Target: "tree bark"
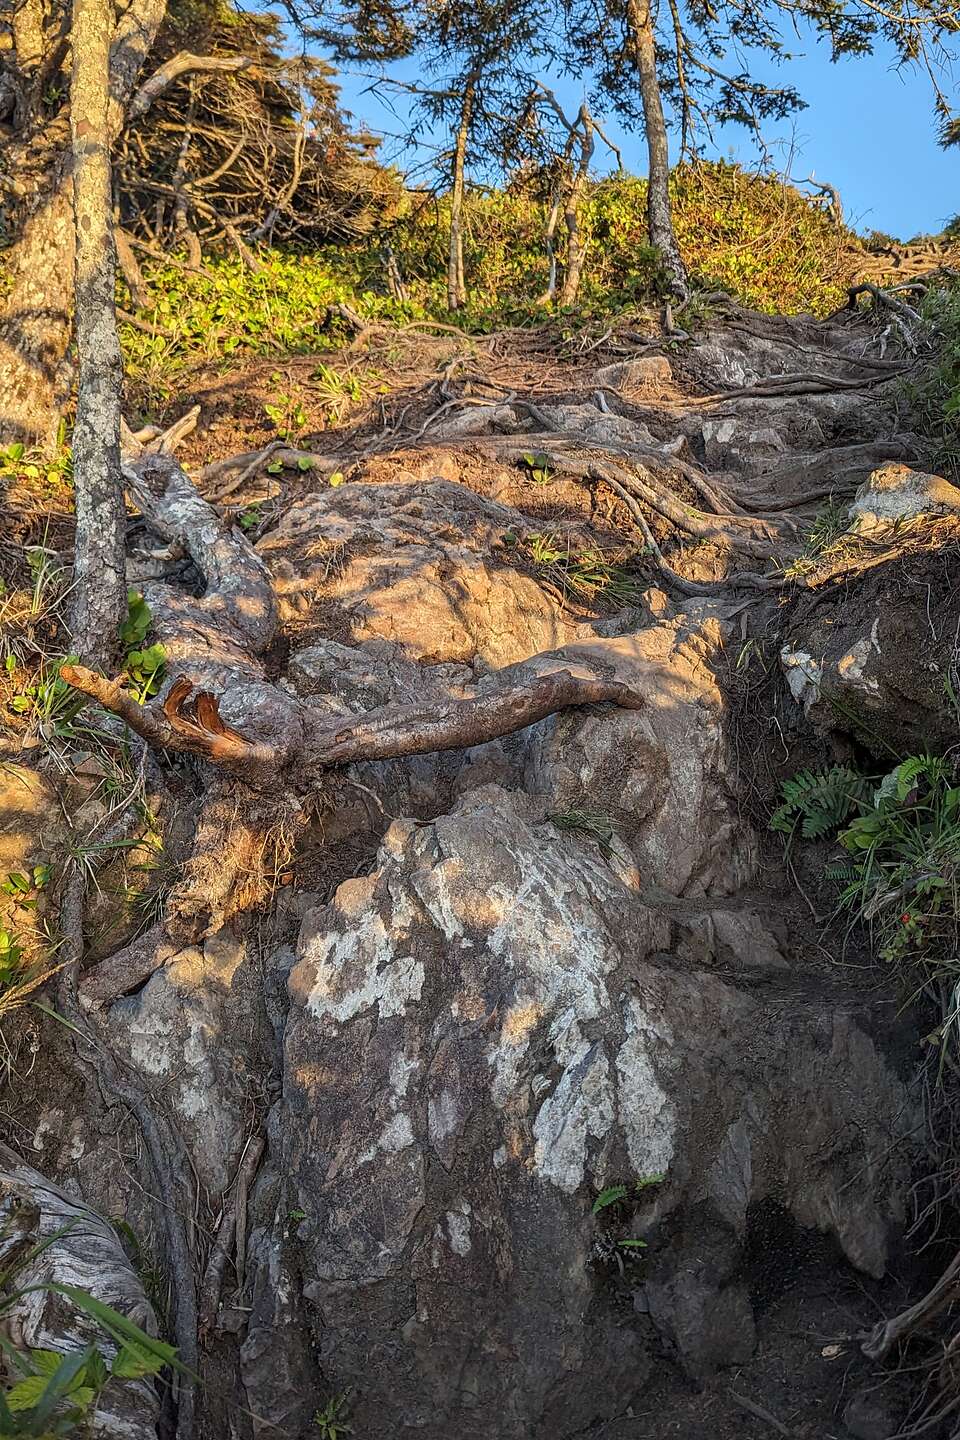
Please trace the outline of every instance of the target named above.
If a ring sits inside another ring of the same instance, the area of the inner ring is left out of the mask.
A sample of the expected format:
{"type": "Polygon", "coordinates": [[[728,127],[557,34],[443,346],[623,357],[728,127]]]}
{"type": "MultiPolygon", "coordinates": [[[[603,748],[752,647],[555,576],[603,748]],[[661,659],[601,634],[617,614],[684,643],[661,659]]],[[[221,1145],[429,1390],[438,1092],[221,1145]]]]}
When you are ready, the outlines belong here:
{"type": "Polygon", "coordinates": [[[465,161],[476,86],[476,76],[473,72],[468,78],[465,86],[455,144],[453,162],[447,286],[448,306],[451,311],[458,311],[466,302],[467,296],[464,271],[462,229],[462,215],[465,187],[465,161]]]}
{"type": "Polygon", "coordinates": [[[588,177],[589,167],[594,149],[594,135],[591,117],[585,105],[580,110],[578,124],[581,128],[581,141],[579,161],[568,191],[564,212],[564,221],[568,238],[564,279],[560,294],[560,306],[570,306],[574,304],[578,293],[585,256],[585,248],[579,224],[579,211],[581,199],[588,177]]]}
{"type": "Polygon", "coordinates": [[[49,193],[27,223],[8,264],[11,282],[0,325],[0,432],[5,442],[16,440],[52,448],[59,417],[69,393],[67,358],[72,300],[74,229],[71,182],[60,173],[53,181],[49,193]]]}
{"type": "Polygon", "coordinates": [[[76,525],[72,635],[77,652],[85,661],[105,670],[117,656],[119,627],[126,610],[125,549],[125,514],[120,463],[120,422],[122,367],[115,312],[116,254],[112,226],[110,139],[110,38],[112,31],[112,0],[73,0],[71,128],[75,232],[75,281],[76,333],[79,362],[77,417],[73,441],[76,525]]]}
{"type": "Polygon", "coordinates": [[[628,38],[638,72],[648,154],[648,186],[647,209],[649,242],[659,251],[673,295],[684,302],[689,296],[689,285],[674,231],[669,193],[669,154],[667,133],[657,72],[655,26],[650,0],[627,0],[628,38]]]}
{"type": "MultiPolygon", "coordinates": [[[[53,117],[21,116],[21,139],[8,155],[9,172],[25,180],[20,192],[20,207],[29,216],[8,258],[9,290],[0,312],[0,434],[6,442],[18,440],[52,449],[60,417],[70,393],[70,368],[68,355],[74,284],[73,178],[65,110],[53,117]]],[[[109,133],[114,138],[123,124],[123,113],[165,13],[166,0],[130,0],[115,24],[112,5],[104,16],[107,38],[111,40],[109,133]]],[[[38,43],[33,4],[17,11],[23,18],[22,34],[15,35],[16,44],[24,47],[24,63],[31,62],[38,43]]],[[[46,46],[60,43],[47,36],[46,46]]]]}

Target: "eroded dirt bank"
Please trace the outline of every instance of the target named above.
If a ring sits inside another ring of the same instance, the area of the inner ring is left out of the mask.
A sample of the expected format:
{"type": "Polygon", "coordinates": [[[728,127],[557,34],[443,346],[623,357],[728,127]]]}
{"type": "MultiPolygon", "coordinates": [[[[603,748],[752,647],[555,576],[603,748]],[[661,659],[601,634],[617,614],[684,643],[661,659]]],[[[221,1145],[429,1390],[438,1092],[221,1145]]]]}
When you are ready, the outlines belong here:
{"type": "MultiPolygon", "coordinates": [[[[122,806],[110,767],[118,730],[10,750],[4,813],[10,869],[63,858],[94,831],[77,1020],[113,1060],[105,1073],[85,1041],[31,1011],[3,1026],[12,1053],[4,1137],[27,1162],[101,1215],[118,1220],[153,1304],[200,1334],[196,1436],[316,1435],[315,1411],[341,1397],[355,1436],[540,1437],[892,1434],[910,1394],[859,1352],[862,1334],[923,1290],[927,1275],[903,1240],[925,1137],[915,1027],[893,982],[826,925],[830,902],[812,871],[796,886],[765,823],[783,775],[874,742],[952,744],[954,724],[939,678],[951,673],[959,612],[952,488],[923,480],[923,450],[905,421],[900,363],[869,323],[785,321],[731,312],[695,342],[661,345],[621,336],[559,361],[451,340],[430,352],[437,384],[386,397],[380,416],[309,440],[231,465],[210,460],[212,397],[184,451],[196,491],[172,462],[134,457],[130,579],[143,589],[168,660],[164,694],[182,677],[214,694],[216,706],[171,706],[133,759],[138,800],[122,806]],[[802,537],[820,508],[848,503],[873,474],[858,532],[820,563],[802,537]],[[139,905],[116,904],[136,860],[108,848],[152,827],[159,845],[139,905]],[[538,700],[559,673],[583,688],[555,712],[502,724],[508,693],[538,700]],[[149,1111],[167,1155],[163,1185],[141,1123],[149,1111]],[[501,729],[489,740],[461,722],[496,709],[501,729]],[[167,1289],[173,1234],[188,1265],[167,1289]],[[10,819],[19,789],[32,796],[25,824],[10,819]],[[453,716],[439,750],[428,719],[453,716]]],[[[140,1394],[108,1433],[152,1436],[156,1416],[140,1394]]],[[[53,1313],[30,1318],[32,1344],[65,1328],[53,1313]]]]}

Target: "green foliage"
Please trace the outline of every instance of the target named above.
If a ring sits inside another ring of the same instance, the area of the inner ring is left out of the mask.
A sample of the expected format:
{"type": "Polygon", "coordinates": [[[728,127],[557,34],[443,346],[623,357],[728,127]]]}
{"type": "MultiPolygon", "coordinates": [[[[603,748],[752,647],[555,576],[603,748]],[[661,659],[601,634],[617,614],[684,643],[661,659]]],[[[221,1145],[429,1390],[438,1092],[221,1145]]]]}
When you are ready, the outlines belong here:
{"type": "Polygon", "coordinates": [[[595,1215],[610,1206],[626,1198],[628,1192],[627,1186],[621,1183],[605,1188],[597,1197],[592,1207],[591,1213],[595,1215]]]}
{"type": "Polygon", "coordinates": [[[930,350],[930,358],[918,379],[908,383],[905,389],[916,419],[917,428],[931,442],[933,466],[955,482],[960,480],[960,286],[943,284],[930,289],[922,300],[921,309],[930,350]]]}
{"type": "Polygon", "coordinates": [[[656,1172],[639,1178],[630,1186],[624,1183],[618,1183],[607,1187],[598,1194],[591,1209],[591,1214],[595,1215],[610,1207],[633,1198],[639,1198],[644,1190],[660,1185],[666,1179],[666,1172],[656,1172]]]}
{"type": "Polygon", "coordinates": [[[599,604],[613,608],[637,603],[642,591],[641,581],[627,570],[595,550],[575,550],[569,540],[552,531],[528,534],[520,543],[520,548],[534,565],[542,578],[557,586],[563,594],[587,604],[599,604]]]}
{"type": "MultiPolygon", "coordinates": [[[[735,165],[718,162],[676,168],[671,181],[674,221],[680,249],[692,275],[709,290],[724,289],[751,306],[766,311],[826,313],[842,304],[855,240],[798,191],[774,178],[748,174],[735,165]]],[[[543,313],[535,305],[547,281],[543,204],[520,189],[470,194],[465,207],[464,242],[470,301],[457,322],[478,330],[511,318],[543,313]]],[[[663,284],[656,254],[646,242],[646,180],[617,176],[590,186],[580,212],[587,250],[577,314],[612,315],[657,296],[663,284]]],[[[403,276],[426,309],[437,315],[445,309],[446,227],[449,201],[440,199],[436,211],[421,209],[394,235],[394,247],[403,276]]]]}
{"type": "MultiPolygon", "coordinates": [[[[244,355],[283,357],[339,348],[347,338],[341,304],[364,320],[407,322],[447,316],[446,279],[448,198],[427,206],[408,194],[390,239],[410,299],[400,301],[386,293],[380,239],[303,254],[260,249],[256,274],[237,257],[207,258],[202,275],[159,263],[146,271],[155,304],[141,315],[156,327],[154,335],[121,324],[121,338],[129,374],[158,401],[174,395],[177,374],[190,362],[230,365],[244,355]]],[[[748,174],[735,165],[720,162],[676,169],[672,178],[674,217],[680,247],[692,275],[708,290],[725,289],[748,305],[767,311],[826,313],[842,303],[858,243],[799,192],[776,179],[748,174]]],[[[470,191],[464,209],[464,244],[470,303],[455,316],[458,327],[477,332],[545,318],[540,300],[547,280],[544,200],[522,189],[470,191]]],[[[587,252],[576,310],[559,316],[561,326],[623,313],[657,298],[664,286],[656,254],[646,242],[646,181],[620,175],[588,186],[580,216],[587,252]]],[[[334,423],[362,392],[363,378],[321,363],[311,379],[334,423]]],[[[282,393],[269,403],[280,431],[294,433],[298,427],[282,393]]]]}
{"type": "Polygon", "coordinates": [[[105,1389],[125,1381],[157,1376],[170,1365],[182,1370],[173,1347],[150,1336],[122,1314],[79,1288],[53,1282],[16,1288],[16,1272],[66,1232],[61,1231],[46,1240],[0,1276],[0,1322],[26,1295],[41,1292],[59,1295],[96,1323],[114,1344],[113,1359],[96,1343],[66,1354],[39,1348],[23,1352],[2,1341],[9,1370],[17,1373],[0,1391],[0,1440],[18,1440],[18,1436],[44,1440],[86,1432],[105,1389]]]}
{"type": "Polygon", "coordinates": [[[783,570],[787,578],[795,578],[813,571],[827,558],[850,528],[849,502],[836,501],[831,498],[818,512],[812,523],[803,533],[800,553],[794,561],[783,570]]]}
{"type": "Polygon", "coordinates": [[[938,1006],[943,1020],[931,1038],[945,1049],[949,1038],[960,1039],[960,788],[954,759],[919,754],[907,758],[877,782],[838,765],[817,775],[806,770],[783,784],[784,801],[770,824],[791,835],[799,824],[805,837],[817,839],[842,825],[837,838],[846,855],[841,862],[825,867],[826,876],[840,885],[840,908],[869,930],[878,957],[902,967],[916,997],[924,995],[938,1006]]]}
{"type": "Polygon", "coordinates": [[[816,772],[803,770],[781,784],[782,802],[771,816],[769,828],[792,838],[799,827],[802,838],[812,840],[822,838],[836,831],[867,798],[870,788],[869,780],[848,766],[836,765],[816,772]]]}
{"type": "Polygon", "coordinates": [[[127,650],[140,645],[148,633],[152,622],[152,616],[149,606],[141,593],[131,588],[128,592],[128,610],[127,617],[120,625],[120,639],[127,650]]]}
{"type": "Polygon", "coordinates": [[[237,258],[209,259],[201,276],[160,264],[148,271],[155,304],[143,314],[163,333],[150,335],[121,323],[121,339],[129,373],[162,399],[172,395],[176,375],[188,361],[233,362],[245,355],[286,357],[292,354],[309,354],[342,345],[347,335],[334,307],[343,302],[366,318],[405,320],[422,318],[424,313],[417,305],[402,304],[376,292],[376,270],[358,252],[339,248],[306,255],[263,250],[260,271],[253,273],[237,258]]]}
{"type": "Polygon", "coordinates": [[[930,755],[909,757],[882,779],[862,811],[839,836],[840,843],[851,856],[840,903],[872,928],[881,959],[898,962],[908,957],[921,963],[928,978],[949,980],[951,988],[960,976],[956,945],[960,918],[957,887],[960,880],[960,792],[952,761],[930,755]]]}
{"type": "Polygon", "coordinates": [[[73,474],[72,450],[66,441],[66,422],[61,420],[52,457],[40,449],[28,450],[22,442],[14,442],[0,449],[0,480],[29,482],[35,485],[40,481],[52,487],[57,488],[65,484],[72,484],[73,474]]]}
{"type": "Polygon", "coordinates": [[[48,883],[51,873],[51,866],[47,864],[34,865],[30,874],[19,872],[9,872],[5,881],[0,884],[0,891],[17,901],[21,907],[31,909],[36,907],[38,894],[48,883]]]}
{"type": "Polygon", "coordinates": [[[550,467],[551,463],[550,456],[540,453],[525,453],[521,458],[522,463],[535,483],[543,485],[549,483],[553,473],[550,467]]]}
{"type": "Polygon", "coordinates": [[[27,716],[56,735],[69,735],[70,726],[84,703],[84,698],[61,678],[60,670],[63,665],[77,663],[78,656],[71,655],[45,664],[32,682],[26,685],[10,702],[11,708],[15,713],[27,716]]]}
{"type": "MultiPolygon", "coordinates": [[[[266,415],[273,422],[278,438],[294,443],[306,426],[308,417],[300,400],[278,390],[273,401],[265,404],[263,408],[266,415]]],[[[274,373],[271,377],[272,383],[277,384],[283,379],[279,373],[274,373]]]]}
{"type": "Polygon", "coordinates": [[[329,1399],[323,1408],[315,1412],[314,1421],[322,1440],[338,1440],[342,1436],[353,1432],[353,1426],[346,1421],[345,1413],[349,1401],[346,1393],[329,1399]]]}
{"type": "Polygon", "coordinates": [[[143,705],[147,699],[159,691],[165,673],[166,651],[160,641],[144,648],[143,643],[152,625],[152,612],[141,592],[131,589],[128,593],[128,613],[120,628],[120,637],[125,650],[124,672],[130,689],[138,704],[143,705]]]}
{"type": "Polygon", "coordinates": [[[575,807],[566,811],[549,813],[548,817],[559,830],[583,834],[596,842],[605,859],[609,860],[613,853],[615,833],[610,817],[602,813],[575,807]]]}

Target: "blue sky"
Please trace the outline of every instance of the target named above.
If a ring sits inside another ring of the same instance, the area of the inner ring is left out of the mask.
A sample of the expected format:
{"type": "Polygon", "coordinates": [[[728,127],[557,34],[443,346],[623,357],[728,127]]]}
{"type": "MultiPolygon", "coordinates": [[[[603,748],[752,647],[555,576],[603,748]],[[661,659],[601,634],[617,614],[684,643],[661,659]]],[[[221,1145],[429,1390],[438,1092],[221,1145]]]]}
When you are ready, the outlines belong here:
{"type": "MultiPolygon", "coordinates": [[[[792,142],[795,152],[790,171],[800,179],[814,173],[839,188],[848,219],[862,230],[878,229],[902,238],[938,230],[960,210],[960,148],[944,151],[937,146],[928,81],[915,71],[897,72],[886,55],[830,63],[826,49],[813,40],[791,42],[796,57],[783,67],[768,67],[767,75],[795,84],[809,107],[766,133],[768,141],[781,142],[775,152],[778,164],[784,164],[792,142]]],[[[369,79],[348,73],[341,75],[343,102],[358,120],[375,132],[397,133],[402,127],[403,97],[395,96],[388,104],[368,92],[369,79]]],[[[717,153],[755,164],[756,150],[740,127],[728,127],[718,135],[717,153]]],[[[646,173],[642,136],[624,133],[611,121],[611,137],[621,143],[627,167],[640,174],[646,173]]],[[[564,102],[575,108],[582,86],[566,76],[553,84],[564,102]]],[[[416,78],[416,69],[407,68],[407,78],[416,78]]],[[[385,143],[385,156],[391,156],[391,144],[385,143]]]]}

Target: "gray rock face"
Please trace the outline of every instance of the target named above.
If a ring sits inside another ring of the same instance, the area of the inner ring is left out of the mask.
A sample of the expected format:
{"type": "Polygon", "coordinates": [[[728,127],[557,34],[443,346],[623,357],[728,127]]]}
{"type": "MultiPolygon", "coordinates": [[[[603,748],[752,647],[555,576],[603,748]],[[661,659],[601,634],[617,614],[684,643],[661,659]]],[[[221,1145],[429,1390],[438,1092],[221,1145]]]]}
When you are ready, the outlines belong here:
{"type": "Polygon", "coordinates": [[[198,947],[187,947],[155,973],[137,995],[115,1002],[108,1013],[115,1047],[145,1081],[163,1086],[164,1096],[190,1149],[201,1182],[213,1195],[224,1193],[232,1179],[245,1136],[253,1093],[249,1087],[259,1068],[256,1057],[263,1052],[266,1025],[260,993],[261,977],[243,943],[224,930],[198,947]]]}
{"type": "MultiPolygon", "coordinates": [[[[594,845],[545,822],[538,802],[486,786],[430,825],[398,821],[388,832],[373,875],[341,885],[332,904],[309,914],[302,925],[284,1044],[284,1090],[272,1122],[273,1166],[286,1180],[276,1213],[303,1215],[291,1236],[275,1221],[272,1260],[250,1256],[261,1272],[289,1250],[330,1391],[356,1390],[355,1421],[361,1432],[383,1422],[428,1437],[564,1437],[627,1403],[647,1372],[646,1326],[654,1321],[695,1375],[742,1355],[751,1337],[747,1294],[728,1284],[753,1204],[774,1197],[801,1225],[831,1232],[852,1264],[880,1275],[904,1180],[902,1152],[891,1144],[912,1126],[911,1100],[853,1014],[810,996],[789,980],[760,994],[703,971],[684,972],[667,954],[672,918],[641,898],[636,877],[608,867],[594,845]],[[626,1328],[600,1254],[609,1225],[590,1210],[599,1190],[620,1181],[631,1191],[631,1233],[647,1238],[654,1267],[644,1317],[626,1328]],[[690,1281],[656,1249],[670,1215],[698,1206],[721,1237],[690,1281]],[[633,1193],[635,1181],[659,1174],[662,1183],[633,1193]]],[[[284,1333],[253,1323],[248,1341],[265,1365],[284,1333]]]]}
{"type": "Polygon", "coordinates": [[[841,595],[826,598],[791,631],[781,651],[781,662],[789,688],[808,719],[820,728],[849,733],[879,757],[941,751],[955,744],[958,720],[951,692],[955,693],[956,639],[960,625],[960,603],[949,571],[934,556],[914,562],[910,586],[903,584],[900,564],[896,561],[867,573],[841,595]]]}

